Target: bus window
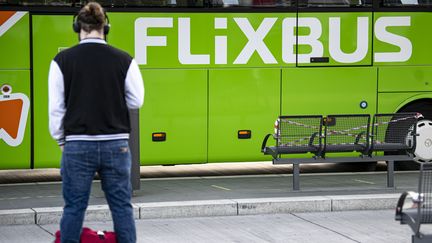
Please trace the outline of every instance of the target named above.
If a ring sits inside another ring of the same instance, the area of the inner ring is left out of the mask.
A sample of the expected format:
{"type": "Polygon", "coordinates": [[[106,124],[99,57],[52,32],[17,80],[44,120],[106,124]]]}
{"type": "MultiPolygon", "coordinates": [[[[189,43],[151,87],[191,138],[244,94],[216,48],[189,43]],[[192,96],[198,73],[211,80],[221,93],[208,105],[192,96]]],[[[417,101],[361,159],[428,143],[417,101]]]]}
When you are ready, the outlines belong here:
{"type": "MultiPolygon", "coordinates": [[[[99,0],[98,2],[105,7],[124,7],[128,6],[133,7],[164,7],[168,6],[187,7],[203,7],[205,0],[99,0]]],[[[35,6],[81,6],[85,5],[89,1],[83,0],[79,1],[79,0],[42,0],[27,1],[13,0],[0,0],[0,4],[14,5],[35,6]]]]}
{"type": "Polygon", "coordinates": [[[398,6],[402,5],[402,4],[401,0],[384,0],[383,3],[384,6],[398,6]]]}
{"type": "Polygon", "coordinates": [[[140,7],[163,7],[167,6],[172,7],[203,7],[204,5],[204,0],[127,0],[123,2],[125,6],[140,7]]]}
{"type": "MultiPolygon", "coordinates": [[[[275,7],[292,6],[294,0],[99,0],[98,2],[105,7],[208,7],[206,6],[213,7],[275,7]]],[[[31,1],[9,0],[0,0],[0,4],[9,5],[39,6],[82,6],[89,2],[88,0],[37,0],[31,1]]],[[[328,1],[342,1],[344,0],[326,0],[328,1]]],[[[313,1],[319,1],[317,0],[310,0],[313,1]]],[[[327,1],[325,0],[318,0],[321,1],[327,1]]]]}
{"type": "Polygon", "coordinates": [[[76,4],[80,4],[81,1],[70,1],[62,0],[64,1],[58,0],[39,0],[29,1],[11,0],[0,0],[0,4],[16,5],[33,6],[72,6],[76,4]]]}
{"type": "Polygon", "coordinates": [[[299,6],[302,7],[371,7],[372,5],[372,0],[302,0],[300,1],[299,2],[299,6]]]}
{"type": "Polygon", "coordinates": [[[229,7],[233,6],[240,7],[271,7],[286,6],[290,6],[292,5],[291,0],[212,0],[210,1],[210,5],[214,7],[229,7]]]}
{"type": "Polygon", "coordinates": [[[420,6],[432,6],[432,0],[383,0],[382,5],[385,7],[401,7],[420,6]]]}
{"type": "Polygon", "coordinates": [[[432,0],[418,0],[418,4],[424,6],[432,6],[432,0]]]}
{"type": "MultiPolygon", "coordinates": [[[[82,1],[70,0],[69,1],[63,0],[38,0],[30,1],[10,0],[0,0],[0,3],[11,5],[35,6],[80,6],[86,3],[84,2],[86,1],[82,1]]],[[[125,2],[123,1],[99,1],[102,5],[106,6],[109,5],[113,5],[111,4],[112,3],[108,4],[105,2],[125,2]]]]}
{"type": "Polygon", "coordinates": [[[346,0],[308,0],[308,6],[326,7],[333,7],[346,6],[350,6],[350,1],[346,0]]]}
{"type": "MultiPolygon", "coordinates": [[[[137,7],[162,7],[167,6],[170,1],[166,0],[101,0],[97,1],[103,6],[108,7],[122,7],[126,6],[137,7]]],[[[80,1],[83,2],[88,2],[86,1],[80,1]]],[[[86,3],[82,3],[83,5],[86,3]]]]}
{"type": "Polygon", "coordinates": [[[204,0],[173,0],[175,1],[171,1],[173,6],[174,5],[180,7],[203,7],[204,5],[204,0]]]}

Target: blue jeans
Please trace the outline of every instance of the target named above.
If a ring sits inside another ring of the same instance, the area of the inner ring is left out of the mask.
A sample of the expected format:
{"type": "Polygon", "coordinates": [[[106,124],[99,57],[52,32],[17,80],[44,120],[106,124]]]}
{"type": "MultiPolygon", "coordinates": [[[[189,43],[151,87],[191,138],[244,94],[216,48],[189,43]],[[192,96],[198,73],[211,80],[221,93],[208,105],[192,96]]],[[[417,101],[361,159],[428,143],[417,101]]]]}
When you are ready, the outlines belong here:
{"type": "Polygon", "coordinates": [[[130,179],[131,157],[127,140],[113,140],[111,141],[78,141],[66,142],[63,153],[61,168],[63,197],[65,203],[62,218],[60,223],[61,239],[61,243],[70,242],[79,242],[81,232],[85,213],[88,203],[92,182],[96,171],[100,175],[103,190],[110,209],[118,242],[123,243],[136,242],[136,232],[131,201],[131,193],[132,191],[130,179]]]}

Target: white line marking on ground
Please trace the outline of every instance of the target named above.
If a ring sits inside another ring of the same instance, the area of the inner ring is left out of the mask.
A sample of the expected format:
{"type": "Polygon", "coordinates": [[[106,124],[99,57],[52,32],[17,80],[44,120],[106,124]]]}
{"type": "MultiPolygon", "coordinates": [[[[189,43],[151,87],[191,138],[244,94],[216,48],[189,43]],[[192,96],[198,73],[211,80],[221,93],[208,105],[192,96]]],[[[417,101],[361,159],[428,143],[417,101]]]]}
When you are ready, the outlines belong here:
{"type": "Polygon", "coordinates": [[[373,182],[363,180],[355,179],[353,180],[357,182],[364,183],[374,185],[376,184],[373,182]]]}
{"type": "Polygon", "coordinates": [[[223,187],[215,185],[211,185],[212,187],[224,190],[230,191],[232,189],[230,189],[223,187]]]}

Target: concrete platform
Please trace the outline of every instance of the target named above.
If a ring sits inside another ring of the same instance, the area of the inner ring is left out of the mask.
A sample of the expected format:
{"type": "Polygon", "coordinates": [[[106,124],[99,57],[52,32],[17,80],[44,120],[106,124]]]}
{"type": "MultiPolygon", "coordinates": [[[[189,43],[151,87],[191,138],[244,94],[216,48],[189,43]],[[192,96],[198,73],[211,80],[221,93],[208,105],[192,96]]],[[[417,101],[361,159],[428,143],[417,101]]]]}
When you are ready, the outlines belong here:
{"type": "MultiPolygon", "coordinates": [[[[292,191],[292,175],[286,174],[239,175],[225,176],[204,176],[156,178],[141,178],[141,189],[134,192],[133,201],[136,219],[242,215],[309,212],[323,212],[352,210],[393,209],[401,192],[408,190],[415,190],[417,183],[417,172],[395,172],[395,188],[386,188],[386,172],[333,172],[331,173],[303,173],[300,180],[301,184],[301,191],[292,191]]],[[[39,224],[53,224],[58,223],[61,217],[63,202],[61,194],[61,182],[37,182],[14,184],[0,184],[0,225],[39,224]]],[[[99,181],[95,180],[93,184],[86,218],[91,221],[104,221],[112,219],[99,181]]],[[[171,171],[171,167],[162,167],[171,171]]]]}
{"type": "MultiPolygon", "coordinates": [[[[134,192],[133,203],[140,203],[183,201],[216,200],[235,199],[270,198],[290,197],[342,195],[387,194],[400,193],[406,190],[415,190],[417,183],[417,172],[396,172],[395,177],[395,188],[386,188],[386,174],[382,172],[345,173],[307,174],[301,175],[301,191],[292,191],[292,176],[283,174],[278,175],[234,176],[200,177],[176,178],[142,179],[140,190],[134,192]]],[[[62,207],[63,203],[61,191],[61,182],[44,183],[5,184],[0,186],[0,210],[33,208],[50,207],[62,207]]],[[[90,198],[90,205],[99,205],[106,204],[103,191],[101,190],[99,181],[94,181],[90,198]]]]}
{"type": "MultiPolygon", "coordinates": [[[[325,168],[314,168],[313,173],[304,170],[300,177],[301,191],[292,191],[292,177],[287,166],[282,167],[258,163],[255,170],[243,169],[249,173],[240,174],[238,169],[229,168],[225,169],[212,167],[203,172],[196,169],[192,173],[180,172],[188,177],[165,177],[178,170],[191,170],[187,167],[159,167],[163,176],[155,176],[141,179],[141,189],[134,192],[133,204],[138,231],[138,242],[331,242],[409,242],[411,232],[407,226],[400,226],[394,219],[394,209],[400,193],[407,190],[417,190],[417,172],[395,172],[395,188],[386,188],[386,173],[382,171],[372,172],[340,172],[325,168]]],[[[0,242],[49,242],[53,240],[53,234],[57,230],[62,211],[61,181],[31,182],[0,185],[0,242]]],[[[111,218],[99,181],[95,180],[93,184],[89,207],[87,211],[85,225],[95,229],[112,230],[111,218]]],[[[47,170],[48,174],[55,174],[55,170],[47,170]]]]}
{"type": "MultiPolygon", "coordinates": [[[[146,203],[133,203],[135,219],[179,218],[184,217],[238,216],[236,215],[253,215],[287,213],[312,212],[326,212],[337,211],[360,210],[394,209],[397,200],[400,194],[370,194],[366,195],[328,196],[292,197],[243,199],[217,200],[187,201],[160,202],[146,203]]],[[[0,225],[41,224],[59,224],[62,213],[62,207],[46,207],[44,208],[38,208],[7,210],[0,210],[0,225]]],[[[106,221],[111,220],[111,215],[107,205],[90,205],[87,210],[86,215],[86,220],[91,221],[106,221]]]]}
{"type": "MultiPolygon", "coordinates": [[[[377,243],[410,243],[411,232],[408,226],[400,224],[394,220],[394,210],[362,211],[327,212],[276,214],[233,216],[205,217],[160,219],[136,220],[138,242],[155,243],[198,243],[205,242],[209,243],[230,242],[248,243],[253,242],[288,242],[297,243],[301,242],[340,243],[360,242],[377,243]]],[[[27,242],[52,242],[54,233],[58,230],[58,224],[36,225],[0,226],[0,242],[16,243],[27,242]]],[[[92,222],[86,221],[85,226],[98,230],[112,230],[112,222],[92,222]]],[[[432,233],[431,227],[425,226],[422,231],[432,233]]]]}

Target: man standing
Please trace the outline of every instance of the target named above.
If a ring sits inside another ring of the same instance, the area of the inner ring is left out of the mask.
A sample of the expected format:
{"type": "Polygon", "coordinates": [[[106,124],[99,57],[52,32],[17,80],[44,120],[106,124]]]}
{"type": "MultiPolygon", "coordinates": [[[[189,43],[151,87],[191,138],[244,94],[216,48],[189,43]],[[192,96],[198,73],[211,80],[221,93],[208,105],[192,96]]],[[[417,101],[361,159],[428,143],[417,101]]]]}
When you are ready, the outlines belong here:
{"type": "Polygon", "coordinates": [[[73,28],[79,34],[80,44],[63,51],[58,54],[51,63],[49,74],[49,126],[52,137],[56,139],[63,152],[61,167],[63,197],[65,202],[63,214],[60,224],[61,242],[79,242],[81,231],[88,202],[93,178],[97,171],[101,179],[101,184],[111,211],[118,242],[136,242],[136,232],[131,201],[131,194],[132,190],[130,180],[131,156],[128,144],[130,125],[128,109],[137,109],[142,106],[144,97],[144,87],[140,71],[134,59],[126,53],[108,45],[105,40],[105,36],[109,31],[108,19],[103,9],[98,3],[91,2],[82,8],[74,19],[73,28]]]}

